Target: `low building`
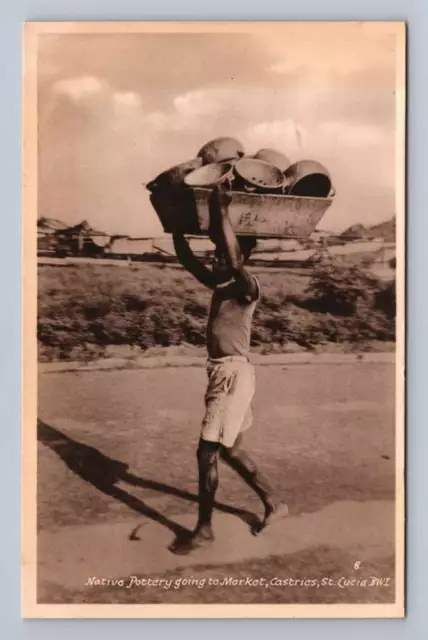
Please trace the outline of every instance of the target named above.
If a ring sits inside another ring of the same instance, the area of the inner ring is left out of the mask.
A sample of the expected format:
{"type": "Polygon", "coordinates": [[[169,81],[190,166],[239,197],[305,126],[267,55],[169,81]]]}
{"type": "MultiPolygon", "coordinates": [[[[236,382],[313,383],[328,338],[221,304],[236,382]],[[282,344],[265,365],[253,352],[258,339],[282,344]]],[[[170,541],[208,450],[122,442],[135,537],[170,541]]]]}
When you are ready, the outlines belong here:
{"type": "Polygon", "coordinates": [[[45,217],[40,217],[37,221],[37,250],[38,254],[54,254],[57,243],[57,232],[67,228],[66,224],[59,220],[45,217]]]}
{"type": "Polygon", "coordinates": [[[64,229],[60,229],[55,232],[56,240],[56,253],[61,256],[71,255],[76,256],[96,257],[104,255],[104,252],[110,241],[110,236],[100,231],[93,229],[86,220],[78,224],[64,229]]]}
{"type": "Polygon", "coordinates": [[[139,239],[137,238],[133,239],[128,237],[112,237],[105,253],[113,257],[133,257],[142,256],[148,253],[153,253],[153,241],[150,239],[139,239]]]}

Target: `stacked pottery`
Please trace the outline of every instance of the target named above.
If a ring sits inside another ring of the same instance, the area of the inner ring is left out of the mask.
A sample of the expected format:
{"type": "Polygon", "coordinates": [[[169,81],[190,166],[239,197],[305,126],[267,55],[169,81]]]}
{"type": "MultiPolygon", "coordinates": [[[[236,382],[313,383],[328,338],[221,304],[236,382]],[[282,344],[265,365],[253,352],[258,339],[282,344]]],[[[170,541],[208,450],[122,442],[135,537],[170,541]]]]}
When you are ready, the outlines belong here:
{"type": "Polygon", "coordinates": [[[163,172],[145,186],[151,193],[150,198],[166,232],[170,232],[176,225],[178,216],[189,234],[197,231],[198,225],[195,196],[195,190],[210,189],[223,183],[234,193],[240,193],[257,196],[263,195],[282,196],[301,198],[327,198],[334,195],[330,174],[322,164],[313,160],[302,160],[292,163],[284,153],[269,147],[264,147],[253,153],[246,153],[240,141],[232,137],[220,137],[209,141],[201,147],[195,158],[174,166],[163,172]]]}

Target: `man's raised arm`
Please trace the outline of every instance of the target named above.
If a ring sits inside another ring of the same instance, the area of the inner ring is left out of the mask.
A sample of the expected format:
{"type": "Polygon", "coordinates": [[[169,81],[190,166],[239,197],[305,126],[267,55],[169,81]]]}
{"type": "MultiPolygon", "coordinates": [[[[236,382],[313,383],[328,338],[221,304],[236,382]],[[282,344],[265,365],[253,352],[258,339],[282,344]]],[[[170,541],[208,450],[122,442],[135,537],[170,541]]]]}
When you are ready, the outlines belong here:
{"type": "Polygon", "coordinates": [[[188,271],[200,282],[211,289],[215,287],[214,277],[210,270],[205,267],[195,256],[182,232],[177,231],[173,233],[173,241],[177,257],[184,268],[188,271]]]}
{"type": "Polygon", "coordinates": [[[256,281],[244,267],[244,260],[242,256],[240,247],[231,223],[228,210],[231,199],[230,195],[221,185],[212,192],[210,207],[211,225],[211,231],[224,251],[226,258],[233,273],[235,280],[243,294],[254,300],[258,297],[258,287],[256,281]]]}

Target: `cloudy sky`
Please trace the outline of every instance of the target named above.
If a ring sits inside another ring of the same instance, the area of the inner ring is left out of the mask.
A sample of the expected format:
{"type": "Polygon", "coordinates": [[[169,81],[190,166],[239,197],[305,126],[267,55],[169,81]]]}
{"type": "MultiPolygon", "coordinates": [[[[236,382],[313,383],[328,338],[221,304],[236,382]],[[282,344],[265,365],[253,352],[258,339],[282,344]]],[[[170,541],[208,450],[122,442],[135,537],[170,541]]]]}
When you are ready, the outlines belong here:
{"type": "Polygon", "coordinates": [[[181,34],[69,34],[41,35],[39,39],[39,215],[58,218],[70,224],[86,219],[94,226],[111,233],[139,235],[161,234],[162,230],[142,185],[164,169],[195,156],[204,142],[216,136],[231,135],[240,139],[248,152],[272,145],[293,160],[309,158],[320,160],[329,168],[337,191],[336,200],[319,226],[339,230],[356,221],[371,225],[394,215],[396,34],[391,27],[356,24],[290,24],[270,32],[263,28],[257,32],[181,34]]]}

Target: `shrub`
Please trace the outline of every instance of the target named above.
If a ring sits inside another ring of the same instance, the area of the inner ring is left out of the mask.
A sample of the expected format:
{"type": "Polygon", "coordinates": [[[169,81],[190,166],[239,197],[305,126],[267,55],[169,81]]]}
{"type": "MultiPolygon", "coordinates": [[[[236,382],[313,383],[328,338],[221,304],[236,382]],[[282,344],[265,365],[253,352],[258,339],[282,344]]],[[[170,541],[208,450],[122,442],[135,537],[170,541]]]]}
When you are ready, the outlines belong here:
{"type": "MultiPolygon", "coordinates": [[[[336,324],[336,332],[329,333],[332,338],[335,334],[335,341],[345,341],[356,342],[373,339],[380,340],[393,340],[395,336],[395,282],[389,283],[384,283],[370,273],[357,266],[348,267],[340,265],[330,264],[319,268],[315,271],[306,292],[312,297],[305,303],[313,309],[336,317],[343,317],[343,320],[336,324]]],[[[328,330],[323,330],[324,335],[328,334],[328,330]]]]}
{"type": "Polygon", "coordinates": [[[315,271],[306,292],[317,302],[318,310],[346,316],[354,315],[363,308],[373,306],[373,297],[379,286],[379,281],[372,275],[357,266],[348,267],[331,263],[318,267],[315,271]]]}

